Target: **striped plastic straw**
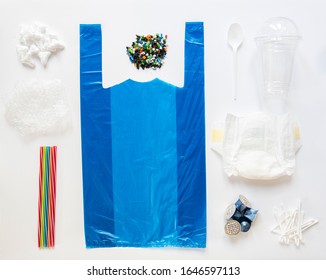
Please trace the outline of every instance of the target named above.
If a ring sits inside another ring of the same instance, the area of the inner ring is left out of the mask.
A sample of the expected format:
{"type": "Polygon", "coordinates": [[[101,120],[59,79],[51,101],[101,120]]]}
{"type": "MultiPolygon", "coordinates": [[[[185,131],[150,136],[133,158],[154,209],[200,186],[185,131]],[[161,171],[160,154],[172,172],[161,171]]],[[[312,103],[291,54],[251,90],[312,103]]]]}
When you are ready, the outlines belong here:
{"type": "Polygon", "coordinates": [[[57,146],[41,146],[40,149],[40,161],[39,184],[39,191],[38,214],[38,248],[50,248],[54,247],[55,243],[55,238],[54,234],[55,230],[55,216],[56,194],[56,162],[57,146]]]}

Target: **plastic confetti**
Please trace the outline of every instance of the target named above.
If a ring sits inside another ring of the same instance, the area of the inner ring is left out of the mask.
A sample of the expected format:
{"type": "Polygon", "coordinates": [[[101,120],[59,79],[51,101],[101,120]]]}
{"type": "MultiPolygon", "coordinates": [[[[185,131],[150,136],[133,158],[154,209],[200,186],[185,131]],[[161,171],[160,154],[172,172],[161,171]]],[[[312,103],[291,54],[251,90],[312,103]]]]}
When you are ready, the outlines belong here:
{"type": "Polygon", "coordinates": [[[39,193],[38,216],[38,248],[50,248],[54,247],[55,241],[54,235],[55,229],[55,217],[56,195],[56,161],[57,147],[42,146],[40,149],[40,161],[39,184],[39,193]]]}
{"type": "Polygon", "coordinates": [[[132,42],[131,46],[126,48],[130,61],[134,64],[137,69],[141,69],[150,68],[154,69],[161,68],[164,62],[164,59],[167,53],[167,47],[166,43],[167,39],[167,35],[163,36],[164,35],[158,33],[155,35],[136,35],[136,41],[132,42]]]}

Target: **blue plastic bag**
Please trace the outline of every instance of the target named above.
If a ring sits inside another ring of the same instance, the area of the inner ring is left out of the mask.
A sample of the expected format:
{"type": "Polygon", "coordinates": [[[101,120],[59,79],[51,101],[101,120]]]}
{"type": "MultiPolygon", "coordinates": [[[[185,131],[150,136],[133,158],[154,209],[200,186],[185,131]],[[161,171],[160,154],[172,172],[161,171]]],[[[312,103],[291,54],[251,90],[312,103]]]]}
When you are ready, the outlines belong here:
{"type": "Polygon", "coordinates": [[[109,88],[102,88],[102,45],[101,24],[80,24],[80,89],[83,175],[84,220],[86,244],[87,248],[106,247],[161,247],[168,246],[202,248],[206,246],[206,178],[205,155],[205,115],[204,92],[204,36],[203,23],[186,23],[185,46],[185,75],[184,86],[180,88],[158,79],[147,82],[137,82],[129,79],[109,88]]]}

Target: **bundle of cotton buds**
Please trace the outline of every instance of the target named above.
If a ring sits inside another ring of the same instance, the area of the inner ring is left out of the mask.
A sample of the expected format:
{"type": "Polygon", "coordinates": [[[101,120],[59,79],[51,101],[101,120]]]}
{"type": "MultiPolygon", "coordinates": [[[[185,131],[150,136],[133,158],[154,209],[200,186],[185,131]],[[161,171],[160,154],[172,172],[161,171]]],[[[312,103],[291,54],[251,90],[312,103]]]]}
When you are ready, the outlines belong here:
{"type": "Polygon", "coordinates": [[[272,230],[273,233],[280,235],[279,243],[288,245],[293,242],[297,247],[302,243],[304,243],[302,235],[303,231],[318,223],[318,219],[311,219],[305,222],[304,221],[304,213],[301,208],[301,203],[300,201],[298,207],[294,209],[285,209],[283,204],[277,207],[274,207],[274,214],[277,224],[272,230]]]}
{"type": "Polygon", "coordinates": [[[51,55],[61,51],[64,49],[64,45],[58,40],[57,36],[49,32],[46,26],[35,22],[32,26],[22,25],[21,27],[19,43],[17,46],[17,53],[22,64],[29,67],[34,68],[36,64],[32,61],[34,57],[38,57],[42,65],[46,67],[48,61],[51,55]]]}

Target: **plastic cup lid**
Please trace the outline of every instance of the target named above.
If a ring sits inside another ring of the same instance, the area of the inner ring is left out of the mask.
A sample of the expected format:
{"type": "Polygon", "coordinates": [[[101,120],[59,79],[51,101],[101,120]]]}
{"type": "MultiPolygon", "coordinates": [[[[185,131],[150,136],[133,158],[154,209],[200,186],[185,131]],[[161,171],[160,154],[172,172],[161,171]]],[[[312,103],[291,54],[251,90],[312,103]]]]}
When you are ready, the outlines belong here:
{"type": "Polygon", "coordinates": [[[286,39],[290,39],[297,40],[301,39],[298,29],[296,25],[291,19],[284,17],[274,17],[265,21],[262,27],[255,38],[256,41],[264,41],[286,39]]]}

